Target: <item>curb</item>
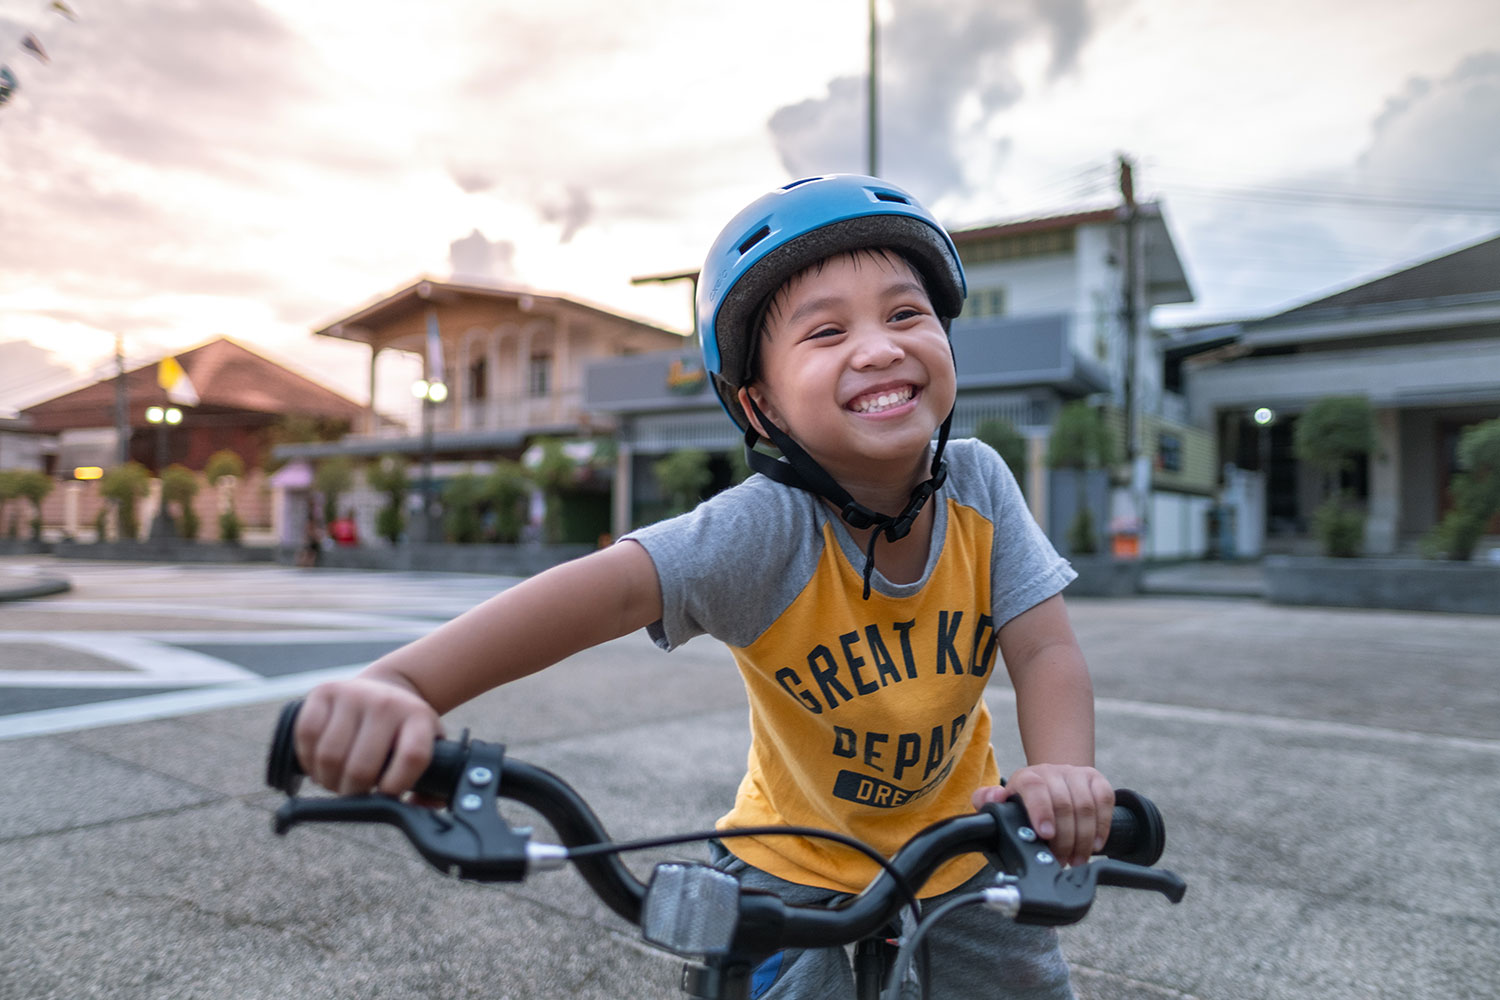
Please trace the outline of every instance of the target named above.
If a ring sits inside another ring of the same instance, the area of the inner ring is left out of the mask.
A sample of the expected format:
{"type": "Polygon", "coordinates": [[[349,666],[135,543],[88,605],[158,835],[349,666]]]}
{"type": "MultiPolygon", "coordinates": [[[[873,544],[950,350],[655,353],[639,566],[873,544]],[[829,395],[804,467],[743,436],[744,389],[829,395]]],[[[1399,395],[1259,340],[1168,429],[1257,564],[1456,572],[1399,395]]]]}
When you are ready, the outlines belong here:
{"type": "Polygon", "coordinates": [[[71,582],[65,578],[55,577],[41,577],[29,583],[12,585],[0,583],[0,602],[26,600],[68,592],[72,587],[71,582]]]}

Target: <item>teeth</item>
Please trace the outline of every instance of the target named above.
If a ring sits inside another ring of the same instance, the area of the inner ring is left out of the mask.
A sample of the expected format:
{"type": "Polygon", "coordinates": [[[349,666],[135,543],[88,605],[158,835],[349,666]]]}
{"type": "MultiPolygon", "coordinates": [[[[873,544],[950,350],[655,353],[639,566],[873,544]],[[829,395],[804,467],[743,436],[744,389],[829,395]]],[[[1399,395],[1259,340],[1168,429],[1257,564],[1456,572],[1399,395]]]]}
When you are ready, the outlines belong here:
{"type": "Polygon", "coordinates": [[[913,392],[912,387],[907,387],[901,390],[883,393],[876,397],[862,399],[854,403],[851,408],[857,412],[866,413],[877,412],[905,402],[912,398],[913,392]]]}

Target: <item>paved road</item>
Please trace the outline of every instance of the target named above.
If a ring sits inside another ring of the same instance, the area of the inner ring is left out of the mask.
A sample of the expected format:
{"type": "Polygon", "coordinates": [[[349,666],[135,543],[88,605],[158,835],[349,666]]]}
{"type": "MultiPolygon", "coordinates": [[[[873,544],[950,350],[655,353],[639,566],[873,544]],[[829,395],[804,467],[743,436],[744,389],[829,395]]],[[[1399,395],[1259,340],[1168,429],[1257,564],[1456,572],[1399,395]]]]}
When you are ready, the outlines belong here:
{"type": "MultiPolygon", "coordinates": [[[[677,963],[648,950],[567,871],[505,889],[458,884],[430,872],[389,829],[304,828],[280,840],[268,831],[276,796],[261,790],[264,747],[280,703],[321,677],[348,670],[474,604],[506,581],[464,576],[70,563],[71,593],[0,606],[0,803],[0,998],[438,997],[673,997],[677,963]]],[[[1082,1000],[1155,1000],[1159,998],[1494,998],[1500,978],[1496,811],[1500,774],[1500,618],[1275,608],[1253,601],[1150,597],[1069,603],[1097,679],[1101,765],[1118,781],[1156,797],[1169,821],[1168,863],[1191,883],[1182,906],[1115,890],[1063,938],[1082,1000]]],[[[723,647],[701,639],[668,657],[633,635],[464,706],[449,719],[573,780],[619,838],[708,825],[731,798],[745,749],[744,697],[723,647]]],[[[990,690],[1003,762],[1020,752],[1004,723],[1014,707],[1001,679],[990,690]]],[[[21,571],[38,561],[0,561],[21,571]]]]}

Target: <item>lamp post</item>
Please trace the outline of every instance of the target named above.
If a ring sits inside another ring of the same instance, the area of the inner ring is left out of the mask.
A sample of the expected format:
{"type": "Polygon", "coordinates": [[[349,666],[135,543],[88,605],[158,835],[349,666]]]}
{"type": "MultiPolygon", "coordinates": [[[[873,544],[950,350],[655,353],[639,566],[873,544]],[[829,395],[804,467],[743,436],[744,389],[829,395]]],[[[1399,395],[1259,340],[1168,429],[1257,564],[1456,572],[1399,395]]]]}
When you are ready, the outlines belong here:
{"type": "Polygon", "coordinates": [[[445,383],[439,380],[417,379],[412,386],[413,396],[421,400],[422,413],[421,417],[423,460],[421,530],[416,533],[416,540],[423,543],[431,541],[434,534],[432,510],[433,506],[433,419],[432,410],[433,406],[446,400],[448,393],[445,383]]]}
{"type": "Polygon", "coordinates": [[[182,422],[182,411],[174,406],[163,407],[153,405],[146,409],[146,420],[157,427],[156,459],[158,480],[163,491],[158,498],[158,508],[149,535],[152,540],[175,538],[175,527],[168,513],[164,493],[164,473],[168,460],[168,428],[182,422]]]}

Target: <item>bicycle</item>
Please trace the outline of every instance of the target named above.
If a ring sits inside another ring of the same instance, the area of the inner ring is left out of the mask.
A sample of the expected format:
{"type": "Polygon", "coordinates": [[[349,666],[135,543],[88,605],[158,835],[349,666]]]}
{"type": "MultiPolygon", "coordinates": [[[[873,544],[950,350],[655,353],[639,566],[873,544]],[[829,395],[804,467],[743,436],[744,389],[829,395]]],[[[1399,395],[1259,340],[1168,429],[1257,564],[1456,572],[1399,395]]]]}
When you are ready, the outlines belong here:
{"type": "Polygon", "coordinates": [[[703,831],[630,842],[613,842],[585,800],[558,775],[505,755],[504,745],[469,739],[435,741],[433,758],[413,791],[443,806],[430,808],[388,796],[298,797],[303,774],[291,738],[300,700],[282,708],[267,760],[267,783],[287,795],[272,823],[277,835],[308,821],[385,823],[397,827],[425,860],[447,875],[478,882],[513,882],[572,863],[598,898],[619,916],[640,928],[645,942],[688,959],[680,986],[695,1000],[748,1000],[755,966],[783,949],[855,945],[855,981],[858,1000],[899,997],[906,973],[931,926],[957,906],[983,903],[1022,923],[1056,926],[1078,922],[1088,913],[1099,885],[1158,891],[1174,904],[1184,898],[1186,883],[1172,871],[1153,868],[1165,846],[1164,824],[1155,805],[1142,795],[1120,788],[1103,859],[1064,870],[1031,828],[1019,800],[988,805],[974,814],[941,820],[915,835],[890,860],[844,834],[793,827],[703,831]],[[826,837],[862,850],[880,864],[883,872],[859,894],[832,908],[793,906],[770,894],[741,889],[735,877],[703,863],[662,862],[645,884],[619,860],[623,852],[715,839],[776,833],[826,837]],[[972,897],[958,897],[922,915],[913,890],[951,856],[978,851],[1003,873],[998,884],[972,897]],[[529,829],[512,828],[498,810],[501,797],[529,806],[552,825],[562,845],[532,843],[529,829]],[[918,918],[896,947],[889,946],[890,929],[907,906],[918,918]]]}

